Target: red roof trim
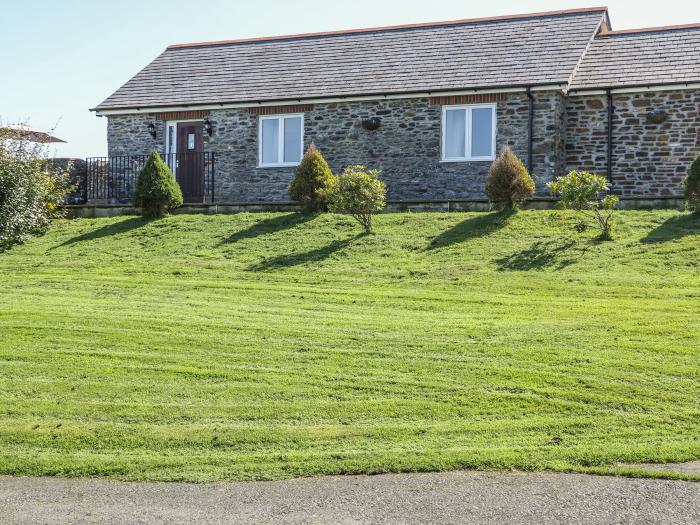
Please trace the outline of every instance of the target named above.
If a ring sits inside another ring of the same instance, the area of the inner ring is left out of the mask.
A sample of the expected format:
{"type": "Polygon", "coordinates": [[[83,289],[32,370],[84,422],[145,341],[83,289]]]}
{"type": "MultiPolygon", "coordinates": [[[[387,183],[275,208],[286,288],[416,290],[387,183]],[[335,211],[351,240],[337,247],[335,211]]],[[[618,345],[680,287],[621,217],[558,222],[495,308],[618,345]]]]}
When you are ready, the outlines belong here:
{"type": "Polygon", "coordinates": [[[257,38],[203,42],[170,45],[167,49],[237,44],[274,41],[318,37],[344,35],[410,29],[437,27],[466,24],[513,20],[528,18],[548,17],[595,12],[607,13],[608,7],[603,6],[597,7],[541,12],[468,19],[436,22],[353,29],[337,31],[298,34],[281,36],[261,37],[257,38]]]}
{"type": "Polygon", "coordinates": [[[445,96],[431,97],[430,100],[431,104],[436,105],[474,104],[483,103],[489,103],[506,101],[509,95],[506,93],[492,93],[488,94],[459,95],[453,96],[445,96]]]}
{"type": "Polygon", "coordinates": [[[602,37],[619,35],[666,31],[689,29],[700,29],[700,23],[696,23],[692,24],[676,25],[666,26],[662,26],[622,30],[610,31],[602,31],[598,36],[602,37]]]}
{"type": "Polygon", "coordinates": [[[157,119],[166,121],[171,120],[188,120],[201,119],[205,118],[209,116],[210,112],[209,110],[188,110],[182,111],[159,112],[155,114],[155,118],[157,119]]]}

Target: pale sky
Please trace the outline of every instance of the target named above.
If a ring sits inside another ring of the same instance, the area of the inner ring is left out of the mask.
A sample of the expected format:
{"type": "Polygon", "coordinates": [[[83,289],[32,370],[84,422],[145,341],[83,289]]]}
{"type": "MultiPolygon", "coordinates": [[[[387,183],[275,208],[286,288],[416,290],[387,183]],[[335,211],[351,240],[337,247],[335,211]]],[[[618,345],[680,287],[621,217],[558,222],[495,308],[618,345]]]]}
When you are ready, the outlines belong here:
{"type": "MultiPolygon", "coordinates": [[[[69,142],[57,148],[56,155],[81,157],[106,155],[106,120],[88,111],[107,97],[153,59],[169,44],[176,43],[230,39],[493,16],[605,5],[605,2],[580,0],[540,1],[491,0],[487,2],[468,2],[461,0],[412,1],[408,0],[268,0],[261,2],[246,0],[111,0],[0,0],[0,121],[7,122],[27,121],[34,129],[47,130],[55,127],[55,134],[69,142]]],[[[700,23],[700,0],[648,2],[629,0],[611,0],[607,2],[614,29],[694,23],[700,23]]]]}

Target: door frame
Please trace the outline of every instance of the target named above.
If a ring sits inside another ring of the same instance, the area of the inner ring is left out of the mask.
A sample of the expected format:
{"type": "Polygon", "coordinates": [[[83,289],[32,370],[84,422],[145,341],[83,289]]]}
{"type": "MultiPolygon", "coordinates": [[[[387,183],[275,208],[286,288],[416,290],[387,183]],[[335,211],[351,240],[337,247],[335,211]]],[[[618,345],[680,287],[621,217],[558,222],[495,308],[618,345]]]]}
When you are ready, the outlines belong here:
{"type": "MultiPolygon", "coordinates": [[[[171,154],[177,154],[177,123],[194,122],[203,122],[205,119],[199,118],[197,119],[188,119],[170,120],[166,121],[165,134],[165,151],[166,155],[171,154]],[[175,129],[171,136],[171,127],[175,129]]],[[[177,163],[174,163],[172,170],[174,176],[176,173],[177,163]]]]}
{"type": "MultiPolygon", "coordinates": [[[[178,160],[177,150],[178,136],[178,124],[183,123],[199,123],[204,127],[204,118],[195,118],[193,119],[185,119],[169,120],[165,121],[164,151],[168,160],[172,159],[169,166],[177,182],[178,160]]],[[[205,190],[206,186],[206,179],[204,171],[204,167],[202,167],[203,172],[201,173],[203,187],[202,202],[206,200],[205,190]]],[[[203,142],[201,155],[205,154],[204,148],[206,144],[203,142]]],[[[204,166],[204,157],[202,160],[202,166],[204,166]]],[[[203,138],[204,136],[204,131],[202,128],[203,138]]]]}

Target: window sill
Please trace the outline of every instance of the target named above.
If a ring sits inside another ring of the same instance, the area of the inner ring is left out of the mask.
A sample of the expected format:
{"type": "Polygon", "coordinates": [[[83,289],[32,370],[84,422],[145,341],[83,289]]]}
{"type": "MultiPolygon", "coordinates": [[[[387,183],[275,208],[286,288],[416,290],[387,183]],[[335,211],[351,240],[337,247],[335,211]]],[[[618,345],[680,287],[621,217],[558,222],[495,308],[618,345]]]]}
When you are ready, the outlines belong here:
{"type": "Polygon", "coordinates": [[[439,163],[457,163],[478,162],[493,162],[495,159],[495,157],[479,157],[477,158],[451,159],[442,159],[439,163]]]}
{"type": "Polygon", "coordinates": [[[281,164],[258,164],[256,167],[259,169],[274,168],[288,168],[292,167],[293,168],[298,167],[300,163],[283,163],[281,164]]]}

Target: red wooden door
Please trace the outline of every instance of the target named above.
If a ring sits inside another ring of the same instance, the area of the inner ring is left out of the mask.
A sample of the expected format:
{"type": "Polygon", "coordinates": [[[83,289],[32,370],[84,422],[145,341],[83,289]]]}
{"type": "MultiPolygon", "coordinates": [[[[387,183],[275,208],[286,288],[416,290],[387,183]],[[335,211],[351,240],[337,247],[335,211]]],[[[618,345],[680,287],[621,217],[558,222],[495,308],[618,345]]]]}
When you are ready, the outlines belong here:
{"type": "Polygon", "coordinates": [[[185,203],[202,203],[204,198],[204,171],[203,122],[179,122],[177,126],[177,148],[176,179],[180,186],[185,203]]]}

